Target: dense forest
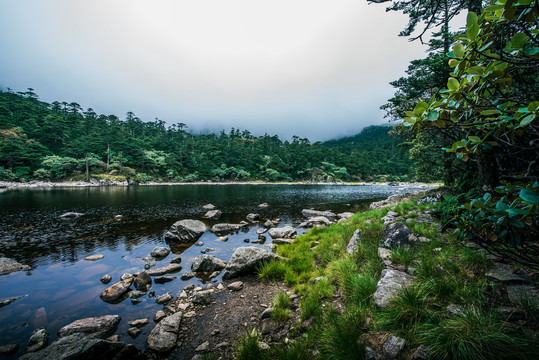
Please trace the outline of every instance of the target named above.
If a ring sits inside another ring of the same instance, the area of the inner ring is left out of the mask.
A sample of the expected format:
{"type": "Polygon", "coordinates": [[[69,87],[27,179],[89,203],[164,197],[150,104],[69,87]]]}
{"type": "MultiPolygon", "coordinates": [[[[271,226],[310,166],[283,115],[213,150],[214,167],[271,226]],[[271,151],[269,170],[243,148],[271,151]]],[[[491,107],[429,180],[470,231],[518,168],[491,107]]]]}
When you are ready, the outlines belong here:
{"type": "Polygon", "coordinates": [[[253,180],[276,181],[402,181],[411,179],[413,167],[407,149],[401,146],[402,140],[387,134],[391,127],[372,125],[353,137],[322,143],[294,136],[291,141],[283,141],[276,135],[253,136],[248,130],[232,129],[228,132],[195,135],[189,132],[185,123],[168,124],[164,120],[144,121],[129,111],[123,120],[114,115],[98,115],[90,108],[84,111],[78,103],[54,102],[50,104],[39,100],[32,88],[25,92],[0,91],[0,180],[24,180],[29,179],[50,180],[65,179],[82,180],[89,178],[125,179],[169,181],[244,181],[253,180]]]}

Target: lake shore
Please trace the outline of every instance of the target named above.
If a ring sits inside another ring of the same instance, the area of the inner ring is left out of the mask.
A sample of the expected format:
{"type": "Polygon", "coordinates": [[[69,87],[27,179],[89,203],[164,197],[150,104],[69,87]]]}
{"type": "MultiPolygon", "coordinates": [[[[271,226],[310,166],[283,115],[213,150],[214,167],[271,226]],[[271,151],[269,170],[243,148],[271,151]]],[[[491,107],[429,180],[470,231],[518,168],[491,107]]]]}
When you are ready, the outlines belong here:
{"type": "Polygon", "coordinates": [[[302,185],[325,186],[329,185],[348,186],[385,185],[404,187],[409,186],[431,188],[442,186],[440,183],[404,182],[309,182],[305,181],[289,182],[275,182],[253,181],[241,182],[243,181],[219,182],[206,181],[192,182],[151,182],[137,183],[136,185],[130,184],[126,181],[119,181],[105,180],[103,181],[79,181],[67,182],[69,181],[56,182],[36,181],[22,182],[0,181],[0,191],[10,190],[35,189],[70,188],[81,188],[98,187],[115,186],[119,187],[138,186],[171,186],[194,185],[214,185],[218,186],[235,185],[302,185]]]}

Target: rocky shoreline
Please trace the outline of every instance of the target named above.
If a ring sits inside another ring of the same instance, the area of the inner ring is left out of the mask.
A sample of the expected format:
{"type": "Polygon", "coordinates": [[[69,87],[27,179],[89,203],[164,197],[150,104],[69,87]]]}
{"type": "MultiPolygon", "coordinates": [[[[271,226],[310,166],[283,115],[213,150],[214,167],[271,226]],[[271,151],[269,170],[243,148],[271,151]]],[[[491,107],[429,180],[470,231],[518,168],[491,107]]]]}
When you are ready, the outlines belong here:
{"type": "Polygon", "coordinates": [[[24,182],[18,182],[0,181],[0,191],[13,190],[34,189],[39,190],[57,188],[85,188],[110,186],[117,187],[140,186],[171,186],[194,185],[214,185],[218,186],[235,185],[302,185],[325,186],[329,185],[350,186],[381,185],[385,185],[403,187],[420,187],[426,190],[431,188],[440,186],[440,184],[433,184],[414,182],[404,182],[400,183],[394,182],[379,183],[367,182],[301,182],[264,182],[260,181],[244,182],[214,182],[210,181],[190,182],[139,182],[132,180],[121,181],[107,180],[93,180],[89,181],[59,182],[32,181],[24,182]]]}
{"type": "MultiPolygon", "coordinates": [[[[273,342],[285,339],[291,329],[290,324],[280,324],[271,319],[271,300],[277,291],[285,291],[292,300],[293,319],[299,319],[299,297],[282,283],[269,284],[258,281],[253,275],[261,263],[270,259],[279,261],[279,257],[266,249],[247,246],[238,248],[227,262],[207,254],[197,256],[190,267],[193,275],[214,277],[223,272],[223,283],[211,283],[204,287],[187,286],[175,297],[168,293],[155,298],[155,302],[164,306],[153,317],[154,327],[146,341],[147,350],[144,354],[134,346],[118,342],[118,335],[112,335],[122,319],[116,314],[78,320],[61,328],[58,333],[58,340],[48,345],[49,334],[43,329],[37,329],[29,340],[23,359],[38,359],[46,357],[62,359],[71,356],[91,356],[96,349],[106,349],[115,359],[140,358],[161,359],[173,352],[176,358],[196,359],[201,354],[211,351],[220,351],[225,359],[231,359],[233,355],[233,345],[237,339],[239,329],[258,328],[266,342],[273,342]],[[193,330],[198,341],[192,339],[193,330]]],[[[148,267],[134,274],[124,274],[119,281],[108,287],[100,296],[103,301],[114,302],[120,299],[130,298],[135,304],[140,296],[151,295],[151,282],[166,282],[167,275],[181,271],[181,258],[170,259],[170,264],[160,268],[148,267]]],[[[206,229],[199,220],[182,220],[173,225],[167,234],[173,241],[194,243],[206,229]]],[[[331,212],[305,209],[301,212],[307,219],[300,227],[326,226],[345,221],[354,214],[350,213],[335,214],[331,212]]],[[[291,243],[297,235],[293,227],[277,227],[274,223],[266,222],[263,227],[276,244],[291,243]]],[[[1,273],[26,270],[29,268],[11,259],[0,258],[1,273]]],[[[393,205],[419,192],[395,195],[383,201],[371,204],[371,209],[393,205]]],[[[210,230],[217,235],[225,235],[249,223],[245,222],[238,224],[217,224],[210,230]]],[[[148,317],[129,322],[128,335],[136,337],[141,333],[140,328],[152,322],[148,317]]],[[[171,252],[166,248],[155,248],[148,259],[148,265],[153,257],[166,257],[171,252]]],[[[0,353],[9,354],[18,351],[18,346],[0,346],[0,353]]],[[[391,283],[393,273],[387,272],[382,274],[382,281],[391,283]]],[[[7,306],[23,297],[4,300],[1,306],[7,306]]],[[[97,254],[85,260],[96,261],[102,258],[97,254]]],[[[340,297],[333,299],[337,307],[342,306],[340,297]]],[[[247,219],[254,222],[257,214],[248,214],[247,219]]],[[[100,280],[106,284],[113,279],[104,277],[100,280]]],[[[348,247],[354,252],[353,237],[348,247]]],[[[309,324],[302,324],[302,330],[308,328],[309,324]]],[[[396,220],[387,216],[384,220],[396,220]]]]}

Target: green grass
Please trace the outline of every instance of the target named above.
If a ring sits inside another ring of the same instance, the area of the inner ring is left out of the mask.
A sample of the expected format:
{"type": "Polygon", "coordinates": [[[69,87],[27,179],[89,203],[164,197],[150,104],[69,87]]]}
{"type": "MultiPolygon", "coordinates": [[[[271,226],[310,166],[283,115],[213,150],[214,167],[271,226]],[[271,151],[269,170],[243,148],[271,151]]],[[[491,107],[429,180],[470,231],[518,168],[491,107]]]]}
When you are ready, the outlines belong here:
{"type": "Polygon", "coordinates": [[[266,262],[262,265],[258,271],[259,275],[258,275],[261,280],[268,281],[279,281],[284,279],[286,273],[287,267],[284,261],[273,260],[266,262]]]}
{"type": "Polygon", "coordinates": [[[284,322],[290,318],[290,310],[291,300],[288,294],[281,291],[276,293],[273,302],[273,310],[271,314],[273,319],[279,322],[284,322]]]}
{"type": "Polygon", "coordinates": [[[428,324],[418,331],[419,339],[428,345],[434,359],[477,360],[514,359],[531,359],[535,356],[532,344],[507,326],[500,322],[495,313],[491,312],[483,312],[474,307],[469,307],[462,316],[444,319],[438,324],[428,324]]]}
{"type": "Polygon", "coordinates": [[[314,316],[315,317],[319,316],[322,312],[322,306],[319,295],[313,291],[311,291],[301,300],[300,304],[301,316],[301,320],[306,320],[314,316]]]}
{"type": "Polygon", "coordinates": [[[259,345],[260,337],[259,333],[254,329],[253,329],[240,339],[237,347],[236,360],[262,360],[267,359],[268,351],[261,349],[259,345]]]}
{"type": "Polygon", "coordinates": [[[414,260],[416,255],[414,249],[410,248],[400,247],[398,247],[391,252],[391,260],[396,263],[407,267],[411,265],[413,260],[414,260]]]}
{"type": "Polygon", "coordinates": [[[421,323],[430,317],[428,310],[427,294],[421,286],[410,286],[401,289],[392,299],[388,306],[381,309],[377,320],[383,329],[396,331],[402,335],[411,335],[421,323]]]}
{"type": "Polygon", "coordinates": [[[319,345],[319,349],[323,359],[334,360],[356,360],[365,358],[365,346],[359,340],[360,336],[364,330],[364,316],[357,308],[352,308],[340,316],[334,309],[330,309],[327,313],[324,319],[324,328],[320,336],[319,345]]]}
{"type": "Polygon", "coordinates": [[[289,344],[282,343],[272,348],[269,357],[270,359],[281,360],[310,360],[314,358],[310,350],[309,344],[305,341],[296,341],[295,343],[289,344]]]}
{"type": "Polygon", "coordinates": [[[473,249],[471,249],[463,245],[458,252],[460,256],[458,261],[466,268],[473,271],[486,271],[492,262],[487,258],[486,254],[481,253],[473,249]]]}

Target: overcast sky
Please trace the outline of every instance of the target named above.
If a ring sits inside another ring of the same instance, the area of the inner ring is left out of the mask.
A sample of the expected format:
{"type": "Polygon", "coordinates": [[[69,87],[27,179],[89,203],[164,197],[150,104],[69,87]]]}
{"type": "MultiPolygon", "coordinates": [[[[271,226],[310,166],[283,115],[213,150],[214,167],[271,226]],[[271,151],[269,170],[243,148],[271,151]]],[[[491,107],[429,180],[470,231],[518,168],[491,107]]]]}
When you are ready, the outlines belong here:
{"type": "Polygon", "coordinates": [[[267,132],[289,140],[293,134],[317,141],[354,134],[367,125],[387,123],[380,108],[394,92],[389,82],[402,76],[410,60],[425,57],[425,47],[397,36],[407,22],[407,17],[399,13],[385,13],[385,5],[368,5],[366,0],[121,0],[46,0],[0,1],[0,85],[20,92],[33,87],[43,101],[75,101],[85,108],[92,107],[97,113],[114,114],[123,119],[128,110],[146,121],[160,118],[169,124],[183,122],[194,132],[235,128],[248,129],[258,136],[267,132]]]}

